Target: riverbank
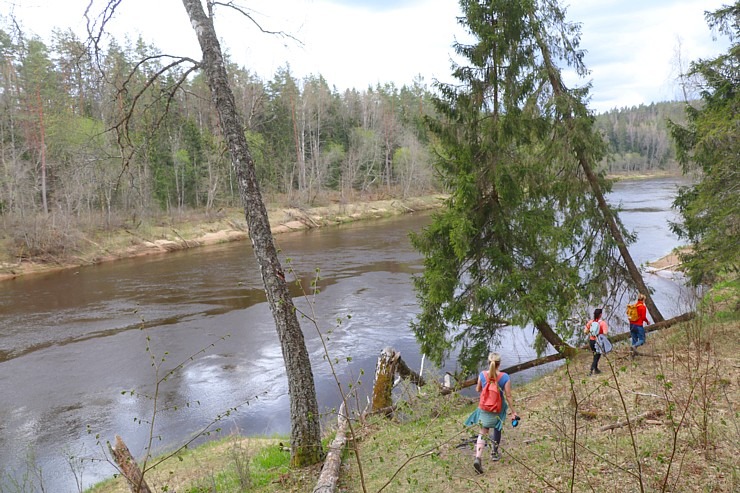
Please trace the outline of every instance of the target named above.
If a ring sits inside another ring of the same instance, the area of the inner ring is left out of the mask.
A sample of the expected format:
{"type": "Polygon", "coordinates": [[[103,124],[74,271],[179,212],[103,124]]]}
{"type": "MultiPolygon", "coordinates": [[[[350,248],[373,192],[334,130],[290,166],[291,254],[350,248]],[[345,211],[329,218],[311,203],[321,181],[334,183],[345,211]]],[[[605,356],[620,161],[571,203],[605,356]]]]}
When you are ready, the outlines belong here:
{"type": "MultiPolygon", "coordinates": [[[[358,446],[359,458],[348,451],[340,468],[339,491],[350,493],[370,491],[447,493],[454,491],[532,491],[666,491],[693,493],[700,484],[702,490],[723,493],[737,492],[738,470],[735,458],[740,371],[736,363],[738,318],[720,323],[716,314],[705,314],[660,332],[651,332],[638,357],[631,356],[627,342],[616,343],[614,351],[601,360],[601,375],[587,376],[591,353],[583,350],[574,359],[554,371],[523,385],[516,385],[518,375],[514,374],[513,406],[522,420],[516,429],[508,421],[503,431],[500,462],[492,462],[488,447],[483,454],[483,475],[476,474],[473,465],[476,428],[463,425],[477,403],[458,394],[440,395],[437,375],[424,375],[430,383],[419,392],[410,384],[405,383],[408,400],[390,419],[378,416],[353,422],[354,436],[348,447],[358,446]]],[[[267,441],[234,436],[185,452],[181,460],[173,458],[148,474],[150,485],[185,492],[215,491],[224,492],[248,491],[255,492],[312,492],[320,470],[319,465],[297,470],[288,469],[288,453],[279,439],[267,441]]],[[[120,477],[94,487],[94,493],[126,493],[127,487],[120,477]]]]}
{"type": "MultiPolygon", "coordinates": [[[[64,255],[42,261],[38,259],[25,259],[21,261],[0,261],[0,281],[13,279],[22,276],[46,273],[64,269],[70,269],[128,258],[167,253],[174,251],[248,239],[248,230],[242,209],[221,210],[213,215],[185,215],[158,218],[150,224],[140,224],[135,227],[125,227],[111,231],[88,231],[74,249],[64,255]]],[[[424,211],[441,207],[445,195],[437,194],[406,199],[389,199],[348,204],[336,203],[330,205],[310,208],[294,208],[268,207],[268,215],[273,235],[290,232],[424,211]]]]}

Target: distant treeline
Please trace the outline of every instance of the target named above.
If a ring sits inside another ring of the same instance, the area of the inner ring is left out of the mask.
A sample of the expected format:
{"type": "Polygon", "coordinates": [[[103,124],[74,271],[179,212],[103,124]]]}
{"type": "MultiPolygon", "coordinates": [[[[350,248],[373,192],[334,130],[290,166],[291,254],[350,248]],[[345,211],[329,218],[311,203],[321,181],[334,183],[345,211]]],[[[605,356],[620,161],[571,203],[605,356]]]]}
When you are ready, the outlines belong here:
{"type": "Polygon", "coordinates": [[[658,170],[671,170],[677,168],[674,146],[669,134],[666,122],[670,120],[679,123],[685,123],[685,103],[673,102],[663,102],[629,108],[613,109],[596,117],[596,126],[603,134],[609,145],[607,164],[610,173],[638,172],[650,172],[658,170]]]}
{"type": "MultiPolygon", "coordinates": [[[[8,25],[0,34],[0,215],[19,219],[52,213],[74,218],[141,215],[155,210],[206,209],[242,205],[205,80],[192,61],[162,56],[157,48],[138,40],[122,46],[113,41],[102,52],[70,31],[54,31],[49,44],[36,37],[27,37],[8,25]]],[[[231,84],[242,115],[263,192],[280,194],[296,204],[310,204],[330,196],[346,200],[378,193],[400,196],[417,195],[437,191],[433,162],[434,144],[424,122],[425,116],[433,116],[432,92],[421,79],[400,88],[390,84],[340,92],[321,76],[295,78],[287,66],[277,71],[272,80],[264,81],[245,68],[230,64],[231,84]]],[[[674,155],[665,124],[666,117],[683,122],[681,103],[663,103],[610,111],[597,117],[597,124],[610,143],[609,171],[649,171],[674,167],[674,155]]]]}

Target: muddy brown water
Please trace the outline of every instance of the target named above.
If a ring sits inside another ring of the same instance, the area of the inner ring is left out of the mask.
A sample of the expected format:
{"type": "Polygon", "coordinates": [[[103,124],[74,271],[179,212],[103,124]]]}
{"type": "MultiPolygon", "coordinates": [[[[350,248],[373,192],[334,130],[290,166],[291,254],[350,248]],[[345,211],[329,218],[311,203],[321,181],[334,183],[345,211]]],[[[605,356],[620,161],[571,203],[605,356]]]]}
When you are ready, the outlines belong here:
{"type": "MultiPolygon", "coordinates": [[[[239,242],[0,282],[0,488],[23,482],[31,463],[40,471],[46,490],[61,493],[77,491],[78,478],[86,486],[113,475],[114,469],[104,461],[86,461],[72,469],[68,457],[101,459],[101,444],[119,434],[137,456],[146,448],[152,411],[151,396],[156,393],[161,411],[155,417],[155,453],[171,450],[210,425],[229,433],[272,435],[289,433],[288,396],[281,351],[249,242],[239,242]],[[181,362],[187,362],[158,386],[156,381],[181,362]],[[213,419],[236,407],[225,420],[213,425],[213,419]]],[[[408,324],[419,311],[410,279],[422,269],[421,257],[409,246],[408,233],[429,223],[428,213],[276,236],[286,268],[297,272],[308,290],[317,275],[320,292],[303,299],[297,286],[292,288],[298,307],[315,320],[327,338],[328,353],[339,362],[337,375],[344,382],[362,379],[362,391],[370,391],[377,354],[388,344],[398,349],[411,367],[419,370],[422,358],[408,324]]],[[[678,244],[667,223],[675,218],[669,206],[675,193],[675,178],[618,183],[608,200],[623,204],[622,220],[640,238],[630,249],[638,264],[662,257],[678,244]]],[[[315,326],[305,317],[302,322],[314,371],[320,407],[325,412],[338,405],[339,399],[315,326]]],[[[672,273],[664,272],[645,277],[666,317],[683,312],[688,296],[672,273]]],[[[502,339],[504,367],[533,358],[532,329],[509,328],[502,339]]],[[[553,365],[514,375],[513,381],[520,384],[553,365]]],[[[454,370],[454,357],[446,365],[454,370]]]]}

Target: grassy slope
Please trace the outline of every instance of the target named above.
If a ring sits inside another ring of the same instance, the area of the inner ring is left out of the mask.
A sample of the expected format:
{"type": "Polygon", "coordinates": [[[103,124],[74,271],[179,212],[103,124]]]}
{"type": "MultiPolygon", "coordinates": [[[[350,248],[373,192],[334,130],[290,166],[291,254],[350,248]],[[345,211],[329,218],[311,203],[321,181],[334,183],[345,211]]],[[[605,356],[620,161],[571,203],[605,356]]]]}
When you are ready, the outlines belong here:
{"type": "MultiPolygon", "coordinates": [[[[433,388],[424,389],[424,397],[412,397],[409,404],[402,406],[393,421],[373,417],[357,429],[356,443],[359,448],[366,492],[450,492],[464,491],[508,492],[571,491],[615,491],[730,492],[738,490],[737,448],[740,439],[737,414],[739,377],[737,297],[722,300],[726,310],[721,317],[699,318],[664,331],[650,334],[642,356],[631,358],[627,346],[621,342],[601,365],[603,375],[586,377],[591,355],[585,351],[572,362],[537,380],[515,388],[514,397],[523,420],[516,430],[507,424],[503,437],[503,460],[495,464],[485,455],[483,475],[476,475],[472,467],[473,447],[462,442],[478,431],[462,425],[476,404],[463,396],[436,396],[433,388]],[[603,427],[625,421],[629,415],[632,424],[607,431],[603,427]]],[[[185,461],[166,464],[155,483],[159,492],[166,483],[179,492],[238,491],[232,440],[187,453],[185,461]],[[212,489],[215,477],[221,478],[218,488],[212,489]]],[[[251,474],[262,479],[244,491],[312,491],[319,469],[287,470],[287,453],[274,443],[255,443],[251,445],[251,474]],[[274,459],[264,465],[260,454],[267,454],[274,459]]],[[[342,470],[340,490],[344,492],[363,492],[356,458],[349,452],[342,470]]],[[[120,479],[98,489],[96,493],[124,492],[120,479]]]]}

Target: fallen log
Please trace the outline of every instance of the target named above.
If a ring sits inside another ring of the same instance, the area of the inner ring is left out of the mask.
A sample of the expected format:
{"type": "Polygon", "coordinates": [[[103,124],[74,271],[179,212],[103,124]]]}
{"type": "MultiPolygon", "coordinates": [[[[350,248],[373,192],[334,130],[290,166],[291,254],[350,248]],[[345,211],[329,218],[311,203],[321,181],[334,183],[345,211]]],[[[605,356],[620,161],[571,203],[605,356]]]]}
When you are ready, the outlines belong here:
{"type": "Polygon", "coordinates": [[[599,431],[607,431],[619,428],[626,426],[630,424],[636,424],[645,419],[648,418],[652,420],[663,415],[663,410],[651,410],[653,411],[648,411],[634,417],[630,420],[621,420],[616,423],[610,425],[602,426],[599,431]]]}
{"type": "MultiPolygon", "coordinates": [[[[501,370],[506,373],[511,374],[566,358],[566,356],[560,353],[556,353],[551,355],[515,365],[501,370]]],[[[693,319],[695,316],[695,312],[689,312],[679,316],[650,325],[645,327],[646,332],[651,332],[666,329],[673,325],[693,319]]],[[[441,392],[444,395],[475,385],[477,381],[477,377],[468,379],[451,388],[443,388],[441,392]]],[[[624,333],[618,334],[613,336],[609,336],[609,340],[613,343],[628,339],[630,335],[629,331],[624,333]]],[[[582,350],[591,350],[587,344],[578,348],[582,350]]]]}
{"type": "MultiPolygon", "coordinates": [[[[692,319],[697,315],[693,312],[688,312],[676,317],[649,325],[645,327],[645,332],[652,332],[668,328],[675,324],[688,321],[692,319]]],[[[611,336],[609,336],[609,340],[613,343],[629,339],[631,335],[629,331],[611,336]]]]}
{"type": "Polygon", "coordinates": [[[120,436],[116,435],[114,447],[107,443],[111,454],[121,473],[126,480],[132,493],[152,493],[144,479],[143,474],[134,458],[120,436]]]}
{"type": "MultiPolygon", "coordinates": [[[[559,353],[551,355],[515,365],[502,369],[501,371],[511,375],[512,374],[531,368],[566,358],[565,356],[559,353]]],[[[477,377],[465,380],[453,387],[443,388],[440,393],[444,395],[470,387],[477,383],[477,377]]]]}
{"type": "Polygon", "coordinates": [[[348,420],[344,403],[342,403],[339,409],[338,418],[338,426],[336,431],[336,435],[330,446],[321,472],[313,493],[336,493],[342,459],[341,458],[344,448],[347,442],[347,434],[348,420]]]}
{"type": "Polygon", "coordinates": [[[410,380],[411,382],[420,387],[425,385],[426,383],[422,376],[418,374],[414,371],[410,369],[403,359],[399,355],[397,365],[397,370],[399,374],[402,378],[410,380]]]}

